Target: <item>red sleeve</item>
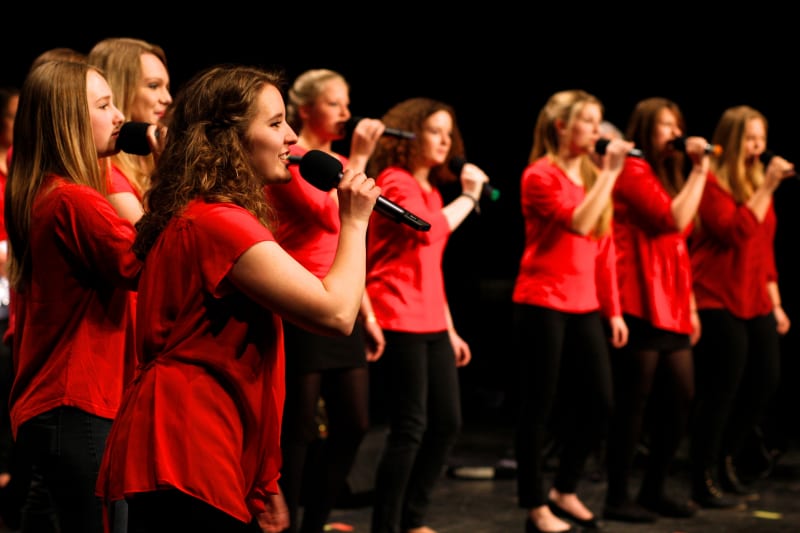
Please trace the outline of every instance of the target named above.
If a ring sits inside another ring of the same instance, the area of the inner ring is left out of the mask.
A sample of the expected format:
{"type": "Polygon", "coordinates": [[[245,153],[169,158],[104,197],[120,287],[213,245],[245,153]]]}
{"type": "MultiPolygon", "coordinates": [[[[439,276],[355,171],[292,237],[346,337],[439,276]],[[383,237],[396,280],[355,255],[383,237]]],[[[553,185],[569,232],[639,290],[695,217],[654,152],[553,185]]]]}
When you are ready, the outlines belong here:
{"type": "Polygon", "coordinates": [[[543,158],[528,166],[523,173],[521,188],[523,196],[521,201],[524,210],[531,209],[544,219],[554,220],[569,231],[573,231],[573,215],[577,205],[573,195],[565,192],[563,185],[563,178],[558,175],[564,173],[547,160],[543,158]]]}
{"type": "Polygon", "coordinates": [[[435,242],[443,239],[447,239],[452,232],[442,210],[441,195],[435,190],[435,194],[439,197],[439,202],[433,202],[426,198],[421,188],[414,178],[407,171],[397,168],[390,168],[383,171],[378,178],[378,183],[382,190],[382,196],[431,224],[430,231],[418,231],[404,224],[399,224],[404,232],[411,238],[423,243],[435,242]]]}
{"type": "Polygon", "coordinates": [[[672,232],[677,230],[671,207],[672,199],[665,190],[647,162],[630,156],[626,160],[623,170],[618,178],[614,188],[614,199],[625,204],[633,223],[648,232],[659,233],[672,232]]]}
{"type": "Polygon", "coordinates": [[[252,214],[240,207],[232,204],[215,203],[208,206],[207,210],[200,211],[209,215],[197,217],[193,222],[201,229],[200,233],[204,236],[203,249],[207,252],[201,255],[201,271],[204,276],[205,289],[216,296],[223,296],[219,291],[220,284],[227,275],[235,262],[242,254],[256,243],[274,239],[273,234],[259,222],[252,214]]]}
{"type": "Polygon", "coordinates": [[[135,236],[135,229],[130,222],[119,217],[110,203],[98,192],[87,186],[71,184],[64,184],[57,189],[61,192],[59,200],[54,204],[56,225],[55,232],[61,240],[84,265],[87,271],[96,271],[121,289],[136,290],[142,264],[134,255],[131,249],[135,236]]]}
{"type": "Polygon", "coordinates": [[[611,233],[610,233],[601,238],[599,252],[597,256],[597,264],[596,268],[598,293],[598,298],[601,308],[602,313],[605,317],[609,318],[622,315],[616,268],[616,252],[613,238],[611,233]]]}
{"type": "Polygon", "coordinates": [[[759,223],[755,216],[749,208],[742,204],[737,204],[731,194],[723,189],[713,175],[709,173],[699,208],[700,219],[705,230],[715,238],[721,242],[732,246],[743,242],[748,239],[757,231],[759,223]]]}

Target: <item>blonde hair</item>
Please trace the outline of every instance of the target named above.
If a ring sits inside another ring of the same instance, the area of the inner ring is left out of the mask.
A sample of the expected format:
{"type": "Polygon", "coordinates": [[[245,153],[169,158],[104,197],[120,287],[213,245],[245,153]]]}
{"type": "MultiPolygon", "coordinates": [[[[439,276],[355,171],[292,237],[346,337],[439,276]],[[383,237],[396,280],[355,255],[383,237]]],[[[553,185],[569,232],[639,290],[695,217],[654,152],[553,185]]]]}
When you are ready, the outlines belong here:
{"type": "Polygon", "coordinates": [[[85,63],[66,61],[47,61],[32,69],[27,76],[21,89],[14,129],[14,150],[6,188],[7,215],[6,222],[9,238],[9,282],[19,292],[30,279],[32,268],[30,253],[30,235],[33,204],[46,178],[55,175],[77,184],[90,187],[106,195],[106,181],[98,163],[98,156],[94,140],[87,94],[87,74],[92,69],[102,75],[102,71],[85,63]]]}
{"type": "Polygon", "coordinates": [[[320,68],[308,70],[297,77],[288,91],[288,100],[286,105],[287,117],[287,121],[292,128],[296,131],[300,131],[302,124],[302,120],[299,115],[299,108],[313,103],[318,97],[324,85],[331,80],[339,80],[349,89],[349,85],[341,74],[333,70],[320,68]]]}
{"type": "MultiPolygon", "coordinates": [[[[124,115],[126,121],[132,121],[131,110],[136,94],[137,87],[141,78],[141,56],[145,54],[156,55],[166,68],[167,64],[166,55],[161,47],[140,39],[119,37],[100,40],[88,53],[88,62],[100,68],[105,72],[117,106],[124,115]]],[[[142,195],[147,188],[155,165],[152,155],[142,156],[120,152],[112,157],[112,161],[123,173],[135,189],[142,195]]]]}
{"type": "Polygon", "coordinates": [[[747,124],[753,120],[760,120],[763,124],[766,133],[768,123],[765,116],[754,108],[745,105],[741,105],[725,109],[716,127],[712,139],[712,143],[724,147],[721,155],[711,160],[711,168],[721,187],[730,192],[738,203],[742,203],[748,200],[764,180],[764,166],[759,160],[750,166],[746,164],[746,153],[742,148],[745,138],[747,124]]]}
{"type": "MultiPolygon", "coordinates": [[[[539,113],[533,134],[533,142],[529,157],[529,163],[533,163],[544,155],[555,161],[559,146],[558,131],[556,127],[556,122],[561,121],[567,129],[571,128],[578,115],[587,104],[597,105],[603,112],[603,105],[597,97],[583,90],[577,89],[558,91],[549,98],[539,113]]],[[[580,172],[586,191],[590,190],[597,181],[599,170],[588,154],[581,155],[580,172]]],[[[613,213],[612,201],[609,200],[596,224],[593,232],[594,236],[602,236],[610,230],[613,213]]]]}

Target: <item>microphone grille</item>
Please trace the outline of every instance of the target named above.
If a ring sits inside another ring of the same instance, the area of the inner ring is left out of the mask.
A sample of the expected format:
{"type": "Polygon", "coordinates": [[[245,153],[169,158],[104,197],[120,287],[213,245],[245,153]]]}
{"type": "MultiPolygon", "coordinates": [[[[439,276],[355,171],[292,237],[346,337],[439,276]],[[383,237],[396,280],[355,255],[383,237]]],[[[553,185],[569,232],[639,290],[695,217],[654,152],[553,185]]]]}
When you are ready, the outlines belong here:
{"type": "Polygon", "coordinates": [[[453,156],[448,162],[448,166],[450,171],[457,176],[460,176],[463,167],[466,162],[465,158],[458,156],[453,156]]]}
{"type": "Polygon", "coordinates": [[[766,150],[759,155],[759,159],[764,166],[766,167],[774,156],[775,156],[774,152],[767,150],[766,150]]]}
{"type": "Polygon", "coordinates": [[[601,138],[596,141],[595,148],[595,153],[599,155],[604,155],[609,144],[610,140],[606,138],[601,138]]]}
{"type": "Polygon", "coordinates": [[[685,138],[683,137],[678,137],[669,142],[669,143],[673,148],[674,149],[678,151],[685,152],[686,147],[685,138]]]}
{"type": "Polygon", "coordinates": [[[321,190],[328,191],[335,187],[341,179],[343,168],[342,163],[336,158],[320,150],[310,150],[304,155],[300,161],[299,166],[300,173],[303,178],[311,184],[321,190]]]}
{"type": "Polygon", "coordinates": [[[148,155],[151,151],[149,143],[147,139],[147,130],[150,124],[145,122],[125,122],[121,128],[116,143],[116,147],[120,150],[127,153],[137,155],[148,155]]]}

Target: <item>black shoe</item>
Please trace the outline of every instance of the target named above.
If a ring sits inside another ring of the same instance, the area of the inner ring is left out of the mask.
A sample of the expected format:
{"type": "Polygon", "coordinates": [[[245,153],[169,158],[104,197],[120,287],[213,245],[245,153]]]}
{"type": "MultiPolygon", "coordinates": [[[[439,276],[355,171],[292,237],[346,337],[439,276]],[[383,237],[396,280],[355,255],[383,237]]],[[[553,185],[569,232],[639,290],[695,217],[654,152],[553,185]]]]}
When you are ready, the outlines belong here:
{"type": "Polygon", "coordinates": [[[606,503],[603,513],[603,519],[634,523],[654,523],[657,519],[657,515],[651,512],[640,505],[631,501],[626,501],[617,505],[606,503]]]}
{"type": "Polygon", "coordinates": [[[760,495],[756,492],[751,490],[741,482],[738,476],[736,468],[733,463],[733,459],[730,455],[726,455],[723,460],[720,470],[720,487],[725,491],[733,494],[741,498],[746,501],[759,501],[760,495]]]}
{"type": "Polygon", "coordinates": [[[695,515],[697,508],[695,504],[691,502],[680,502],[666,496],[662,496],[654,499],[643,498],[641,495],[636,502],[646,509],[663,517],[676,518],[688,518],[695,515]]]}
{"type": "Polygon", "coordinates": [[[554,532],[547,532],[540,530],[528,515],[525,522],[525,533],[575,533],[575,528],[571,526],[565,530],[561,530],[554,532]]]}
{"type": "Polygon", "coordinates": [[[742,510],[746,508],[746,503],[739,499],[724,494],[714,481],[712,474],[710,470],[706,470],[702,479],[694,480],[692,488],[692,500],[701,507],[709,509],[723,509],[742,510]]]}
{"type": "Polygon", "coordinates": [[[552,513],[562,519],[566,519],[586,529],[599,529],[599,525],[595,516],[589,519],[581,519],[561,507],[551,500],[547,502],[552,513]]]}

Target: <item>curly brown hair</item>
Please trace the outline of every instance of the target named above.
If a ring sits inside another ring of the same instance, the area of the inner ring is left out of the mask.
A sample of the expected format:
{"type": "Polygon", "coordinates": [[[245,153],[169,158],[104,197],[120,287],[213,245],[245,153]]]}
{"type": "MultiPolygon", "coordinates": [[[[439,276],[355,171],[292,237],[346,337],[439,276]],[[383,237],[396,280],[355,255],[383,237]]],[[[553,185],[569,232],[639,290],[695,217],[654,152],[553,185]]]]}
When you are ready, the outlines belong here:
{"type": "Polygon", "coordinates": [[[219,65],[200,71],[186,84],[176,96],[164,150],[160,157],[145,198],[145,213],[136,226],[138,233],[133,249],[137,256],[143,259],[171,219],[182,211],[190,200],[201,198],[208,202],[231,203],[248,210],[268,228],[274,215],[266,200],[263,179],[253,166],[248,153],[247,131],[256,114],[258,97],[266,85],[273,85],[284,94],[285,78],[281,71],[268,71],[255,67],[231,65],[219,65]]]}

